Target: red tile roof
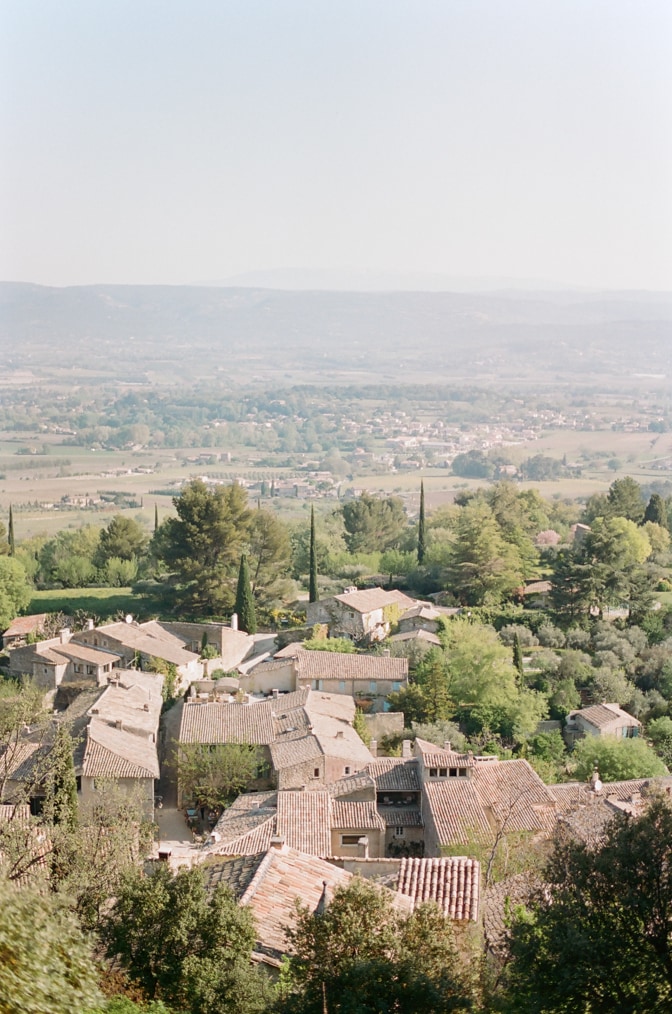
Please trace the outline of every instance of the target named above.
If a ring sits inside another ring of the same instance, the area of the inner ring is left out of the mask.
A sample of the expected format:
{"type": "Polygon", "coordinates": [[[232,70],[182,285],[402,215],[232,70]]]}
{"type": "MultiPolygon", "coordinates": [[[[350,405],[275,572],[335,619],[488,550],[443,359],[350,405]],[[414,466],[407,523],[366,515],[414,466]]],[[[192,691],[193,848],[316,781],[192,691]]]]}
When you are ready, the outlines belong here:
{"type": "Polygon", "coordinates": [[[480,882],[480,863],[476,860],[464,857],[450,858],[402,858],[396,887],[398,891],[412,898],[415,905],[431,901],[437,903],[448,918],[460,921],[466,920],[477,921],[479,912],[480,882]]]}

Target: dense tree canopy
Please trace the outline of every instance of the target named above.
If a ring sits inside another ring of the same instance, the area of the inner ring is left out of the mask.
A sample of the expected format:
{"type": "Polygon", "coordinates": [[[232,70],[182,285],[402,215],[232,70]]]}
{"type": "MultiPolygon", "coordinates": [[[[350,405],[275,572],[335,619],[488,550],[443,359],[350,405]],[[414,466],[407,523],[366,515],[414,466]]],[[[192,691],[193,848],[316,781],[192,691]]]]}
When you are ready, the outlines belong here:
{"type": "Polygon", "coordinates": [[[517,916],[512,927],[508,970],[508,1010],[517,1014],[557,1014],[617,1011],[634,1014],[662,1014],[672,1007],[672,813],[667,802],[655,801],[639,819],[616,818],[596,849],[574,840],[559,841],[544,876],[546,886],[530,911],[517,916]]]}
{"type": "Polygon", "coordinates": [[[355,878],[346,888],[337,888],[325,909],[314,912],[302,910],[296,927],[290,935],[295,954],[290,961],[290,979],[292,986],[280,1008],[283,1014],[323,1014],[325,1007],[332,1014],[378,1014],[382,1011],[416,1014],[421,1011],[431,1014],[473,1010],[476,990],[455,948],[451,924],[435,906],[421,906],[409,917],[400,917],[392,906],[391,899],[369,882],[355,878]]]}
{"type": "Polygon", "coordinates": [[[103,935],[111,957],[117,956],[129,976],[140,984],[149,999],[161,999],[184,1014],[201,1014],[205,1010],[218,1014],[262,1014],[267,1008],[269,992],[265,976],[251,967],[250,958],[255,939],[253,922],[248,909],[239,906],[228,889],[220,885],[210,892],[205,889],[202,869],[186,869],[174,875],[166,864],[159,864],[149,876],[137,872],[126,880],[103,927],[103,935]]]}
{"type": "Polygon", "coordinates": [[[177,516],[167,518],[159,528],[154,538],[155,553],[174,576],[175,593],[179,607],[189,616],[216,616],[230,612],[234,602],[235,584],[240,558],[248,540],[252,519],[244,490],[235,484],[210,488],[200,480],[193,480],[174,501],[177,516]]]}
{"type": "Polygon", "coordinates": [[[345,527],[345,541],[348,549],[351,553],[380,551],[397,546],[405,533],[407,521],[403,503],[398,497],[379,498],[367,493],[362,493],[360,497],[345,503],[341,509],[345,527]]]}

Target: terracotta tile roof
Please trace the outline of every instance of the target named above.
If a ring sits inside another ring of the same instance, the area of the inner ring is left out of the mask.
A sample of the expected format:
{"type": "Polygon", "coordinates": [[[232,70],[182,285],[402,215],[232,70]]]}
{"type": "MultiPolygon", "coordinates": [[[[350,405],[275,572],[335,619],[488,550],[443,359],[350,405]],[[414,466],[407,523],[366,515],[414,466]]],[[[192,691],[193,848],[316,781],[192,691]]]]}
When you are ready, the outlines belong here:
{"type": "Polygon", "coordinates": [[[5,823],[15,820],[21,822],[28,822],[30,815],[30,808],[28,804],[0,804],[0,822],[5,823]]]}
{"type": "Polygon", "coordinates": [[[426,642],[435,646],[441,646],[441,642],[439,638],[435,633],[419,628],[419,629],[398,633],[391,636],[386,640],[395,643],[400,642],[404,642],[412,640],[426,642]]]}
{"type": "Polygon", "coordinates": [[[413,747],[420,752],[425,767],[469,768],[474,767],[475,762],[473,754],[463,754],[455,751],[443,749],[432,743],[416,737],[413,747]]]}
{"type": "Polygon", "coordinates": [[[570,782],[547,786],[549,792],[553,798],[556,804],[557,812],[561,814],[573,812],[577,807],[586,804],[590,795],[590,789],[587,783],[570,782]]]}
{"type": "Polygon", "coordinates": [[[512,876],[493,884],[485,890],[483,909],[485,939],[488,950],[501,958],[507,954],[506,942],[511,913],[516,906],[529,904],[542,885],[538,877],[528,872],[512,876]]]}
{"type": "Polygon", "coordinates": [[[397,590],[387,591],[380,588],[373,588],[353,592],[349,592],[334,596],[336,600],[352,610],[364,614],[369,613],[392,604],[398,604],[403,611],[411,608],[416,604],[416,600],[410,598],[397,590]]]}
{"type": "Polygon", "coordinates": [[[336,830],[344,830],[348,829],[359,830],[385,830],[385,823],[378,812],[374,803],[366,802],[333,800],[331,811],[331,827],[336,830]]]}
{"type": "Polygon", "coordinates": [[[179,735],[179,742],[217,743],[234,742],[267,745],[271,743],[275,736],[272,707],[268,701],[246,705],[235,703],[198,703],[187,700],[184,705],[179,735]]]}
{"type": "Polygon", "coordinates": [[[382,680],[401,682],[408,678],[408,659],[324,651],[303,651],[297,656],[296,667],[300,679],[347,680],[362,680],[377,681],[382,680]]]}
{"type": "Polygon", "coordinates": [[[31,633],[41,630],[44,626],[48,614],[43,613],[41,614],[33,614],[15,618],[7,629],[3,633],[3,638],[25,636],[31,633]]]}
{"type": "Polygon", "coordinates": [[[642,724],[631,715],[621,709],[616,705],[596,704],[580,710],[576,712],[571,712],[569,716],[570,719],[577,715],[597,728],[602,728],[607,726],[612,723],[617,719],[622,719],[625,725],[638,727],[642,724]]]}
{"type": "Polygon", "coordinates": [[[378,805],[378,812],[386,827],[423,827],[424,825],[421,812],[419,807],[404,807],[388,806],[378,805]]]}
{"type": "Polygon", "coordinates": [[[555,799],[526,760],[519,759],[479,764],[475,766],[472,780],[481,805],[495,821],[505,820],[507,831],[551,831],[556,819],[555,799]]]}
{"type": "Polygon", "coordinates": [[[288,711],[283,710],[281,714],[276,713],[274,716],[274,731],[276,736],[297,731],[308,731],[311,725],[310,719],[306,710],[303,706],[299,708],[294,708],[288,711]]]}
{"type": "MultiPolygon", "coordinates": [[[[197,661],[200,656],[185,649],[183,640],[162,627],[156,620],[142,624],[121,622],[103,625],[95,629],[98,637],[108,637],[117,641],[127,649],[140,652],[145,655],[160,658],[178,665],[185,665],[191,661],[197,661]]],[[[73,639],[78,638],[87,639],[89,631],[76,635],[73,639]]]]}
{"type": "Polygon", "coordinates": [[[271,839],[276,833],[277,793],[245,794],[237,798],[233,805],[224,811],[213,831],[213,840],[205,845],[202,852],[202,857],[213,855],[249,855],[263,851],[269,847],[271,839]]]}
{"type": "Polygon", "coordinates": [[[274,653],[274,658],[279,660],[295,658],[300,652],[304,651],[303,644],[299,640],[288,644],[283,648],[274,653]]]}
{"type": "Polygon", "coordinates": [[[437,610],[433,605],[423,602],[418,602],[409,608],[401,615],[400,620],[404,620],[418,617],[427,620],[437,620],[441,617],[442,613],[437,610]]]}
{"type": "Polygon", "coordinates": [[[482,834],[489,838],[493,833],[471,779],[453,780],[438,782],[428,782],[424,784],[423,791],[430,809],[440,845],[455,843],[467,843],[471,835],[475,833],[482,834]]]}
{"type": "Polygon", "coordinates": [[[264,858],[265,850],[253,855],[245,855],[237,857],[232,857],[225,861],[209,858],[202,865],[204,879],[207,889],[213,889],[220,884],[229,888],[237,898],[243,895],[252,880],[264,858]]]}
{"type": "Polygon", "coordinates": [[[37,768],[46,762],[50,748],[46,744],[27,739],[4,752],[0,757],[0,770],[4,776],[9,776],[12,780],[21,781],[28,781],[35,777],[37,768]]]}
{"type": "Polygon", "coordinates": [[[327,786],[329,793],[335,798],[342,798],[354,793],[359,793],[363,791],[368,791],[373,802],[376,797],[376,788],[374,780],[366,770],[362,770],[356,774],[347,776],[327,786]]]}
{"type": "Polygon", "coordinates": [[[157,753],[155,744],[145,737],[115,728],[100,720],[93,718],[88,725],[87,739],[82,766],[82,775],[86,777],[135,778],[158,778],[160,774],[157,753]]]}
{"type": "Polygon", "coordinates": [[[417,760],[413,759],[391,758],[379,758],[367,765],[365,770],[375,780],[377,792],[394,791],[408,791],[419,792],[421,785],[417,760]]]}
{"type": "Polygon", "coordinates": [[[317,740],[311,733],[295,739],[291,739],[273,742],[270,746],[271,759],[274,769],[279,770],[322,758],[323,752],[317,740]]]}
{"type": "Polygon", "coordinates": [[[398,891],[412,898],[415,905],[430,901],[437,903],[448,918],[460,921],[466,920],[477,921],[479,913],[480,881],[480,865],[478,861],[464,857],[447,858],[402,858],[396,887],[398,891]]]}
{"type": "Polygon", "coordinates": [[[331,855],[330,818],[331,797],[327,791],[294,791],[289,790],[278,793],[277,826],[277,834],[284,837],[287,846],[305,853],[325,858],[331,855]]]}
{"type": "Polygon", "coordinates": [[[99,666],[113,663],[122,657],[112,650],[98,649],[71,641],[66,644],[58,646],[56,650],[58,654],[62,655],[69,659],[86,662],[99,666]]]}
{"type": "MultiPolygon", "coordinates": [[[[337,885],[347,885],[353,876],[315,856],[309,856],[286,846],[282,849],[269,849],[261,860],[243,892],[239,896],[240,903],[249,906],[254,917],[258,935],[257,951],[277,958],[288,951],[286,929],[295,925],[297,915],[296,900],[313,912],[317,907],[326,884],[329,895],[337,885]]],[[[204,867],[207,884],[225,882],[230,877],[234,885],[240,873],[226,862],[219,864],[209,864],[204,867]]]]}

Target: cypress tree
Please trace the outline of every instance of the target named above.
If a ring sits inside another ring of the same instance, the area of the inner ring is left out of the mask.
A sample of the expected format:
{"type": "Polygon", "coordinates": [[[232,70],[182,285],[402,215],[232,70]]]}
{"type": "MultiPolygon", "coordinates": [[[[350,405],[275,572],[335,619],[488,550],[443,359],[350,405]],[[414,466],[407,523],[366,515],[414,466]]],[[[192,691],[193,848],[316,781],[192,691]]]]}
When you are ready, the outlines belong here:
{"type": "Polygon", "coordinates": [[[420,498],[420,507],[418,531],[417,558],[419,566],[423,564],[426,552],[425,529],[425,508],[424,483],[421,479],[420,498]]]}
{"type": "Polygon", "coordinates": [[[15,554],[15,539],[14,532],[13,513],[12,506],[10,503],[9,510],[8,533],[9,555],[13,557],[15,554]]]}
{"type": "Polygon", "coordinates": [[[238,616],[239,629],[250,634],[256,633],[257,627],[254,598],[251,585],[246,554],[241,554],[235,605],[235,611],[238,616]]]}
{"type": "Polygon", "coordinates": [[[522,682],[524,676],[522,648],[519,635],[517,632],[514,636],[513,649],[513,663],[519,674],[521,682],[522,682]]]}
{"type": "Polygon", "coordinates": [[[317,580],[318,575],[317,568],[317,555],[315,529],[314,506],[311,506],[310,546],[309,555],[309,602],[311,603],[319,601],[318,583],[317,580]]]}
{"type": "MultiPolygon", "coordinates": [[[[652,522],[666,528],[668,522],[665,502],[659,493],[653,493],[650,498],[645,511],[644,518],[644,522],[652,522]]],[[[10,525],[11,523],[11,506],[10,508],[10,525]]]]}
{"type": "Polygon", "coordinates": [[[155,502],[154,523],[154,532],[156,532],[159,526],[158,508],[158,504],[156,503],[155,502]]]}
{"type": "Polygon", "coordinates": [[[50,780],[50,793],[48,793],[47,814],[51,808],[50,816],[55,825],[61,825],[71,831],[78,826],[78,806],[77,789],[73,755],[74,747],[72,737],[64,723],[60,723],[57,729],[51,758],[53,765],[50,780]]]}

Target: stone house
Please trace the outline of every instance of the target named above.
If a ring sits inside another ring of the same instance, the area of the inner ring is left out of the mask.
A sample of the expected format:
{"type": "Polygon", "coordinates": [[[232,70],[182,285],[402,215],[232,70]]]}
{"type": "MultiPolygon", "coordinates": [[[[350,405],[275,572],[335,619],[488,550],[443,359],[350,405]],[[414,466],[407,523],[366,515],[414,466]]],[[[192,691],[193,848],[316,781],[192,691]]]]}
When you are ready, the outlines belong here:
{"type": "Polygon", "coordinates": [[[74,741],[74,761],[78,798],[82,806],[94,806],[101,791],[110,783],[136,799],[148,819],[152,819],[154,812],[155,780],[159,778],[157,742],[162,702],[163,678],[159,675],[146,675],[131,671],[115,670],[113,682],[81,691],[66,709],[55,714],[51,726],[30,732],[10,751],[0,758],[0,770],[6,781],[5,793],[8,800],[20,799],[28,795],[32,812],[39,814],[44,796],[43,779],[49,769],[49,756],[57,724],[65,722],[74,741]]]}
{"type": "Polygon", "coordinates": [[[354,587],[339,595],[308,604],[307,609],[307,622],[309,626],[317,624],[328,624],[330,637],[346,637],[360,644],[372,643],[382,640],[390,634],[391,630],[398,622],[402,614],[416,605],[416,601],[396,590],[386,591],[380,588],[374,588],[359,591],[354,587]]]}
{"type": "Polygon", "coordinates": [[[621,708],[615,703],[604,703],[573,711],[569,713],[563,734],[569,747],[573,746],[576,741],[587,736],[604,737],[635,738],[641,735],[642,723],[621,708]]]}
{"type": "Polygon", "coordinates": [[[27,638],[31,635],[38,635],[42,632],[47,621],[47,613],[41,614],[33,614],[15,618],[8,628],[5,630],[2,636],[2,646],[5,651],[16,646],[25,644],[27,638]]]}
{"type": "Polygon", "coordinates": [[[182,687],[203,676],[203,665],[199,658],[200,644],[196,651],[190,650],[186,645],[195,643],[176,634],[165,624],[155,621],[140,624],[130,618],[125,622],[117,622],[94,627],[91,620],[88,628],[74,635],[73,640],[80,644],[112,651],[122,658],[122,667],[149,670],[155,659],[175,665],[182,687]]]}
{"type": "Polygon", "coordinates": [[[408,686],[408,659],[304,649],[299,641],[285,647],[273,661],[254,668],[241,681],[242,685],[266,686],[266,682],[275,680],[275,686],[297,688],[308,685],[311,689],[354,698],[358,705],[368,712],[382,712],[388,710],[387,699],[389,694],[408,686]]]}
{"type": "Polygon", "coordinates": [[[71,632],[65,627],[57,637],[13,649],[10,653],[9,672],[14,677],[29,676],[36,685],[47,691],[57,689],[63,682],[104,686],[115,670],[123,665],[123,657],[113,650],[105,648],[92,648],[73,640],[71,632]]]}
{"type": "Polygon", "coordinates": [[[203,700],[199,698],[188,700],[184,706],[178,739],[179,743],[199,743],[210,745],[232,742],[256,744],[269,771],[270,782],[277,788],[284,789],[323,785],[359,770],[374,758],[353,728],[355,705],[351,698],[313,691],[309,687],[287,694],[276,694],[263,700],[248,700],[244,703],[203,700]]]}

